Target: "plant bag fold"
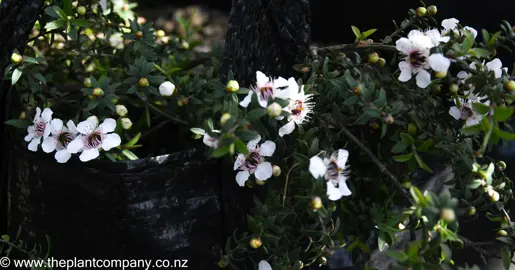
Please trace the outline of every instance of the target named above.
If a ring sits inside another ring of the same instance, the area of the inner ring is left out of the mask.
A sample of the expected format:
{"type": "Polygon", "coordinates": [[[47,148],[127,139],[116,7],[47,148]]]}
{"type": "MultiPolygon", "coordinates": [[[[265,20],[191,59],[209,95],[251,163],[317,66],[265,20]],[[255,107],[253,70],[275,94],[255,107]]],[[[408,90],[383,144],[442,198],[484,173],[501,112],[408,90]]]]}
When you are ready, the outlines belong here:
{"type": "Polygon", "coordinates": [[[193,149],[162,156],[125,162],[115,162],[96,160],[82,164],[75,155],[67,164],[58,164],[51,154],[29,152],[24,146],[12,146],[9,152],[8,194],[9,198],[8,213],[8,226],[10,235],[15,236],[20,225],[22,229],[21,239],[46,246],[45,233],[51,237],[50,257],[58,259],[70,258],[123,259],[147,259],[188,260],[187,267],[195,269],[212,269],[218,258],[215,246],[223,245],[222,230],[222,216],[220,204],[220,167],[216,161],[206,161],[201,151],[193,149]]]}

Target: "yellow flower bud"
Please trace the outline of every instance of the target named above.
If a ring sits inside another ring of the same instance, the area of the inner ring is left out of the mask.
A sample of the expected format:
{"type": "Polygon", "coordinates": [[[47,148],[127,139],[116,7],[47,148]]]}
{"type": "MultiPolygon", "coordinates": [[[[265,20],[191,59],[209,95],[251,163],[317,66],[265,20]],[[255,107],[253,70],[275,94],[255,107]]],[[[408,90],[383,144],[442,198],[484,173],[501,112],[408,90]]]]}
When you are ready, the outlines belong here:
{"type": "Polygon", "coordinates": [[[132,122],[129,118],[123,117],[125,118],[121,118],[121,121],[120,119],[123,129],[127,130],[131,128],[132,126],[132,122]]]}
{"type": "Polygon", "coordinates": [[[234,80],[230,80],[227,84],[225,90],[229,93],[234,93],[238,91],[239,89],[239,84],[238,82],[234,80]]]}
{"type": "Polygon", "coordinates": [[[435,73],[436,78],[440,78],[438,79],[445,78],[447,75],[447,71],[440,71],[435,73]]]}
{"type": "Polygon", "coordinates": [[[13,53],[11,57],[11,59],[12,63],[17,64],[22,62],[23,61],[23,57],[20,55],[16,53],[13,53]]]}
{"type": "Polygon", "coordinates": [[[503,171],[507,168],[507,166],[505,162],[503,161],[499,161],[498,160],[497,165],[498,170],[503,171]]]}
{"type": "Polygon", "coordinates": [[[231,114],[229,113],[224,113],[221,118],[220,121],[220,123],[222,126],[225,125],[226,122],[231,118],[231,114]]]}
{"type": "Polygon", "coordinates": [[[427,10],[430,15],[436,15],[437,11],[437,7],[434,5],[432,5],[428,7],[427,10]]]}
{"type": "Polygon", "coordinates": [[[143,38],[143,33],[141,31],[137,31],[135,34],[135,37],[139,39],[143,38]]]}
{"type": "Polygon", "coordinates": [[[274,165],[272,169],[273,169],[273,175],[277,177],[281,174],[281,168],[279,166],[275,165],[274,165]]]}
{"type": "Polygon", "coordinates": [[[79,6],[77,9],[78,14],[83,15],[85,15],[87,10],[86,11],[86,7],[82,6],[79,6]]]}
{"type": "Polygon", "coordinates": [[[379,58],[377,63],[380,67],[384,67],[386,64],[386,60],[383,58],[379,58]]]}
{"type": "Polygon", "coordinates": [[[268,115],[273,118],[280,116],[282,112],[282,108],[279,104],[275,102],[268,106],[267,111],[268,111],[268,115]]]}
{"type": "Polygon", "coordinates": [[[457,84],[451,84],[450,88],[449,89],[450,93],[455,94],[458,92],[459,88],[457,84]]]}
{"type": "Polygon", "coordinates": [[[317,196],[318,197],[314,197],[310,200],[309,205],[312,210],[316,211],[322,208],[323,207],[323,203],[321,198],[317,196]]]}
{"type": "Polygon", "coordinates": [[[140,78],[139,83],[138,81],[139,86],[144,87],[145,87],[149,86],[149,82],[148,79],[144,78],[140,78]]]}
{"type": "Polygon", "coordinates": [[[92,87],[92,82],[90,78],[85,78],[84,82],[84,86],[88,88],[92,87]]]}
{"type": "Polygon", "coordinates": [[[159,31],[158,29],[156,33],[157,37],[161,38],[166,36],[166,33],[162,30],[160,29],[159,31]]]}
{"type": "Polygon", "coordinates": [[[100,88],[95,88],[93,91],[93,95],[97,97],[100,97],[104,95],[104,91],[100,88]]]}
{"type": "Polygon", "coordinates": [[[418,9],[417,7],[416,14],[418,17],[425,16],[427,13],[427,9],[424,7],[419,7],[418,9]]]}
{"type": "Polygon", "coordinates": [[[394,119],[392,115],[389,114],[384,117],[384,121],[388,124],[392,124],[394,121],[394,119]]]}
{"type": "Polygon", "coordinates": [[[440,215],[443,220],[447,222],[451,222],[455,220],[455,213],[453,209],[448,208],[444,208],[443,210],[442,208],[440,215]]]}
{"type": "Polygon", "coordinates": [[[474,215],[475,215],[476,211],[476,208],[473,206],[472,206],[468,208],[467,213],[467,214],[471,216],[474,215]]]}
{"type": "Polygon", "coordinates": [[[122,117],[127,115],[128,111],[129,110],[125,107],[127,106],[121,105],[117,105],[115,106],[116,110],[116,113],[120,116],[122,117]]]}
{"type": "Polygon", "coordinates": [[[373,52],[368,55],[368,62],[372,64],[376,64],[379,60],[380,58],[377,52],[373,52]]]}
{"type": "Polygon", "coordinates": [[[511,91],[515,91],[515,81],[511,80],[507,82],[506,81],[505,86],[504,84],[506,90],[511,91]]]}
{"type": "Polygon", "coordinates": [[[250,240],[249,244],[252,248],[257,249],[260,247],[261,247],[262,243],[259,237],[255,237],[250,240]]]}

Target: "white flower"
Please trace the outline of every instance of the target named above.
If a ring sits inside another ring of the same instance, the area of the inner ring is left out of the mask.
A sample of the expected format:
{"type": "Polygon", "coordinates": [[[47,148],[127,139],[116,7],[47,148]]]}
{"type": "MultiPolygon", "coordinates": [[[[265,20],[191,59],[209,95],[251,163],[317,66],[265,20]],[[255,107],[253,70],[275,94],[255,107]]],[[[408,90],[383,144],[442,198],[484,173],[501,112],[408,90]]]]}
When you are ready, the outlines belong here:
{"type": "Polygon", "coordinates": [[[477,30],[474,29],[474,28],[467,26],[466,25],[463,29],[463,31],[466,31],[472,34],[474,38],[475,40],[476,38],[478,33],[477,30]]]}
{"type": "Polygon", "coordinates": [[[174,92],[176,87],[175,86],[174,84],[168,81],[164,81],[159,87],[159,91],[162,96],[169,96],[173,95],[174,92]]]}
{"type": "Polygon", "coordinates": [[[271,265],[266,261],[262,260],[258,263],[258,270],[272,270],[272,269],[271,265]]]}
{"type": "Polygon", "coordinates": [[[46,139],[50,135],[51,131],[51,127],[50,123],[52,119],[53,111],[49,108],[45,108],[41,114],[41,109],[37,106],[35,116],[33,122],[34,124],[27,128],[28,135],[25,136],[24,141],[29,142],[28,149],[31,151],[36,152],[39,144],[41,143],[42,139],[46,139]]]}
{"type": "Polygon", "coordinates": [[[397,78],[402,82],[407,82],[412,78],[412,74],[416,74],[416,84],[421,88],[427,87],[431,82],[431,75],[426,69],[432,68],[433,70],[441,72],[447,71],[450,65],[450,60],[438,53],[430,56],[430,49],[435,46],[435,45],[430,37],[417,30],[414,30],[409,33],[408,38],[400,38],[396,43],[396,47],[401,53],[405,55],[404,61],[399,62],[399,68],[401,72],[400,76],[397,78]]]}
{"type": "Polygon", "coordinates": [[[507,72],[508,72],[508,69],[502,67],[502,63],[500,59],[496,58],[491,61],[487,63],[486,64],[485,66],[488,71],[493,71],[495,75],[495,78],[501,78],[503,70],[507,72]]]}
{"type": "Polygon", "coordinates": [[[443,20],[441,24],[444,29],[443,31],[442,29],[442,35],[445,35],[451,31],[452,31],[456,34],[458,34],[458,32],[456,29],[458,25],[459,22],[460,21],[454,18],[449,18],[451,19],[447,19],[443,20]]]}
{"type": "Polygon", "coordinates": [[[442,43],[447,43],[450,39],[450,37],[448,36],[442,36],[442,35],[439,30],[435,29],[430,29],[423,34],[427,35],[430,38],[433,43],[434,46],[439,46],[441,42],[442,43]]]}
{"type": "Polygon", "coordinates": [[[99,3],[101,7],[103,12],[106,12],[107,10],[107,0],[100,0],[100,1],[99,3]]]}
{"type": "Polygon", "coordinates": [[[260,106],[267,109],[269,98],[278,98],[287,100],[293,94],[298,92],[299,87],[297,83],[293,77],[287,80],[281,77],[273,80],[258,70],[256,73],[256,86],[250,89],[249,93],[240,104],[243,107],[248,107],[254,93],[257,95],[260,106]]]}
{"type": "Polygon", "coordinates": [[[269,140],[258,146],[259,141],[260,142],[261,138],[259,135],[257,138],[248,142],[247,146],[249,153],[247,156],[240,154],[237,157],[234,164],[234,171],[239,170],[236,176],[236,180],[239,186],[243,187],[252,173],[257,180],[264,181],[270,178],[273,173],[273,169],[271,163],[265,161],[264,157],[271,157],[275,151],[276,147],[275,143],[269,140]]]}
{"type": "MultiPolygon", "coordinates": [[[[471,91],[469,95],[473,95],[473,100],[469,99],[467,100],[460,98],[459,99],[461,106],[459,109],[456,99],[454,102],[457,104],[449,109],[449,114],[457,120],[466,120],[465,127],[471,126],[479,124],[484,116],[480,114],[474,110],[472,104],[478,102],[479,99],[471,91]]],[[[491,104],[489,100],[480,103],[487,105],[491,104]]]]}
{"type": "Polygon", "coordinates": [[[112,34],[109,38],[109,42],[111,46],[112,47],[116,49],[123,49],[124,45],[124,43],[123,34],[119,33],[114,33],[116,34],[112,34]]]}
{"type": "Polygon", "coordinates": [[[313,111],[314,106],[314,102],[311,102],[312,95],[310,94],[306,95],[304,91],[303,85],[300,92],[292,96],[289,106],[284,110],[290,113],[288,117],[288,123],[279,129],[279,134],[281,137],[292,132],[295,128],[295,124],[300,125],[304,124],[310,120],[310,115],[313,111]]]}
{"type": "Polygon", "coordinates": [[[50,153],[56,150],[56,152],[54,156],[58,163],[65,163],[71,158],[71,153],[67,150],[67,146],[77,137],[78,131],[73,121],[69,120],[64,127],[62,119],[53,119],[51,122],[51,136],[50,136],[43,140],[42,146],[43,152],[50,153]]]}
{"type": "MultiPolygon", "coordinates": [[[[211,137],[207,132],[205,132],[203,138],[203,143],[207,146],[211,148],[218,148],[219,143],[219,139],[215,137],[211,137]]],[[[213,132],[218,133],[220,132],[217,130],[213,130],[213,132]]]]}
{"type": "Polygon", "coordinates": [[[128,111],[129,110],[125,107],[127,106],[121,105],[116,105],[115,108],[116,108],[116,112],[119,116],[123,117],[123,116],[127,115],[128,111]]]}
{"type": "Polygon", "coordinates": [[[99,120],[98,117],[93,115],[93,116],[88,117],[87,120],[91,122],[95,123],[95,125],[98,125],[99,124],[99,120]]]}
{"type": "Polygon", "coordinates": [[[107,152],[111,149],[120,145],[121,139],[119,135],[115,133],[111,133],[116,129],[116,121],[111,118],[106,118],[102,124],[98,125],[97,123],[87,120],[82,122],[77,125],[77,129],[80,134],[70,143],[68,144],[67,148],[70,153],[77,153],[81,151],[80,160],[84,162],[97,158],[99,155],[99,149],[101,148],[107,152]]]}
{"type": "Polygon", "coordinates": [[[327,194],[330,200],[334,201],[338,200],[343,196],[347,196],[351,195],[351,191],[348,188],[346,183],[348,176],[348,167],[346,165],[349,154],[347,150],[341,149],[331,155],[330,159],[325,158],[323,159],[317,156],[312,157],[310,160],[309,170],[314,178],[324,177],[327,188],[327,194]]]}

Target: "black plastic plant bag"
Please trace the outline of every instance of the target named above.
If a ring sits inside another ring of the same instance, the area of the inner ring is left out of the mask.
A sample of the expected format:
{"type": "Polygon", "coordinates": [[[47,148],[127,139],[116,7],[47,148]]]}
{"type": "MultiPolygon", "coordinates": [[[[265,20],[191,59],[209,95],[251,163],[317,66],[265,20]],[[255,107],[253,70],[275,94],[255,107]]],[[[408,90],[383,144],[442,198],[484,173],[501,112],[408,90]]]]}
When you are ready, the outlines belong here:
{"type": "Polygon", "coordinates": [[[215,248],[223,244],[222,213],[220,203],[220,164],[215,161],[206,161],[201,151],[190,150],[153,158],[118,163],[96,160],[82,164],[75,156],[66,164],[58,164],[50,154],[32,153],[22,146],[11,146],[9,153],[8,188],[9,203],[8,208],[8,232],[14,236],[21,225],[22,231],[21,238],[27,243],[46,245],[45,234],[49,235],[51,240],[50,257],[57,259],[76,258],[117,259],[177,259],[188,260],[188,269],[214,269],[219,254],[215,248]]]}

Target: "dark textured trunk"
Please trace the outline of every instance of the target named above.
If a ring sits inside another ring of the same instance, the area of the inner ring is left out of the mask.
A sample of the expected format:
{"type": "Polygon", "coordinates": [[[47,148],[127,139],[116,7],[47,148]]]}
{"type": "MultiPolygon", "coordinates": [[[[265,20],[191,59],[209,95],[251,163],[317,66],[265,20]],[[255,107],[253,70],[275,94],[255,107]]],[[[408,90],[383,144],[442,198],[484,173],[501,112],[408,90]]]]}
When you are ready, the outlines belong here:
{"type": "Polygon", "coordinates": [[[226,76],[231,70],[241,86],[248,86],[255,81],[255,72],[259,70],[270,76],[279,76],[287,78],[294,75],[293,65],[303,61],[309,54],[309,47],[311,39],[310,30],[311,21],[309,0],[233,0],[232,8],[230,16],[225,51],[225,58],[222,69],[222,76],[226,76]]]}
{"type": "MultiPolygon", "coordinates": [[[[0,147],[0,220],[5,220],[6,198],[5,193],[6,181],[6,173],[5,166],[7,163],[7,157],[6,144],[7,140],[4,123],[9,115],[9,106],[7,96],[11,86],[9,81],[3,81],[4,73],[5,68],[9,65],[10,57],[15,49],[22,51],[26,44],[27,39],[30,32],[43,9],[44,5],[44,0],[3,0],[0,6],[0,100],[0,107],[5,108],[0,110],[0,147]]],[[[0,232],[5,229],[3,222],[0,225],[0,232]]]]}

